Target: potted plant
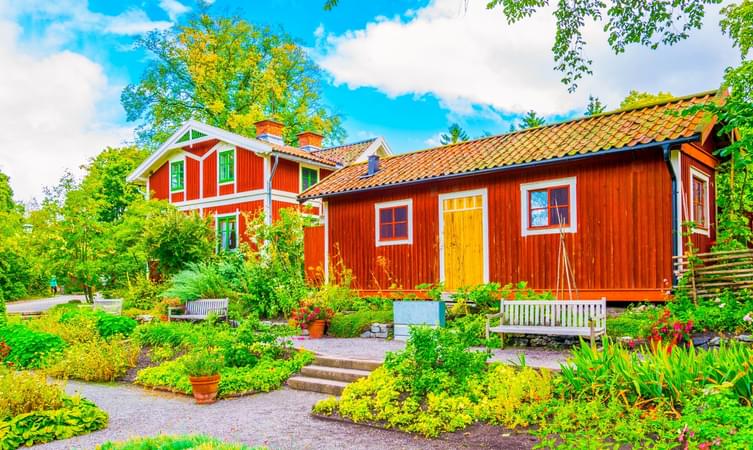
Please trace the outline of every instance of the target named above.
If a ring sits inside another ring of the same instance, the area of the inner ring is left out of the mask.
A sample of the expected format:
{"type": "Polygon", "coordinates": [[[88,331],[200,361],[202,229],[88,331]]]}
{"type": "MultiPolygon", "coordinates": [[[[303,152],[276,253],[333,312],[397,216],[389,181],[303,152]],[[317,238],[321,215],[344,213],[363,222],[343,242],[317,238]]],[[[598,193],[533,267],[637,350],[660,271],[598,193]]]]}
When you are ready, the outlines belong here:
{"type": "Polygon", "coordinates": [[[183,364],[189,377],[192,387],[193,396],[198,404],[210,404],[215,402],[219,390],[220,372],[224,364],[221,356],[208,350],[203,350],[189,354],[184,360],[183,364]]]}
{"type": "Polygon", "coordinates": [[[323,337],[326,325],[333,315],[333,311],[327,307],[315,305],[304,301],[299,307],[293,311],[292,318],[300,329],[308,329],[310,338],[316,339],[323,337]]]}

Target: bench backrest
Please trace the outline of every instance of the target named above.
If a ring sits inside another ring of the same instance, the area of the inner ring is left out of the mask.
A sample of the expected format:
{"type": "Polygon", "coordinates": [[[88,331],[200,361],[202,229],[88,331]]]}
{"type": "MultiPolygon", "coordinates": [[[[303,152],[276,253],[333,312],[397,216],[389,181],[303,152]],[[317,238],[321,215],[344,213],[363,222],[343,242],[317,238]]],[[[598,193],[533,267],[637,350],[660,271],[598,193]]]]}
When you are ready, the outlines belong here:
{"type": "Polygon", "coordinates": [[[219,315],[225,315],[227,314],[229,299],[200,299],[202,300],[188,301],[185,306],[185,312],[189,315],[201,315],[205,316],[211,313],[215,313],[219,315]]]}
{"type": "Polygon", "coordinates": [[[556,300],[552,301],[530,300],[519,300],[501,301],[501,311],[503,315],[502,323],[506,325],[526,327],[589,328],[589,321],[594,320],[594,327],[598,329],[606,327],[606,299],[600,300],[556,300]]]}
{"type": "Polygon", "coordinates": [[[101,310],[108,313],[116,315],[121,315],[122,309],[123,299],[96,299],[95,297],[93,304],[93,310],[101,310]]]}

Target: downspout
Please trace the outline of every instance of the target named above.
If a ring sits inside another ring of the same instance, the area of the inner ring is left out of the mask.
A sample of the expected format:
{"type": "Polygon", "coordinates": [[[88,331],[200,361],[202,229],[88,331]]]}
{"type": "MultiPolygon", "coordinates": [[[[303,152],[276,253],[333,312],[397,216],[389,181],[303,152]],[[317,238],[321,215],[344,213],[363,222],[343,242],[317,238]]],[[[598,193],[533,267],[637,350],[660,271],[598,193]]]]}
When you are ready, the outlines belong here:
{"type": "Polygon", "coordinates": [[[269,207],[267,217],[265,217],[265,221],[268,225],[272,223],[273,206],[272,199],[272,188],[273,184],[272,181],[278,165],[279,159],[279,155],[275,154],[275,161],[270,171],[269,179],[267,181],[267,200],[269,207]]]}
{"type": "MultiPolygon", "coordinates": [[[[672,245],[672,260],[674,265],[674,257],[679,256],[678,251],[678,231],[677,222],[678,218],[677,207],[678,209],[677,200],[678,190],[677,175],[674,170],[671,160],[670,144],[666,143],[662,145],[663,157],[668,169],[671,178],[672,194],[671,201],[672,221],[671,225],[672,245]]],[[[677,282],[677,277],[672,266],[672,272],[673,286],[676,286],[677,282]]]]}

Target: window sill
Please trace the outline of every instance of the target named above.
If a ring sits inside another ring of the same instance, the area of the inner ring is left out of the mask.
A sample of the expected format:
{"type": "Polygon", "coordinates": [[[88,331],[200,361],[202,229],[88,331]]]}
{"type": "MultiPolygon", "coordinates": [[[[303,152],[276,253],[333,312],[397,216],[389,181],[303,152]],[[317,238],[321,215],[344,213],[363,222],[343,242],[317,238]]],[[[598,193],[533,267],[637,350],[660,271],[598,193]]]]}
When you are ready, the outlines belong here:
{"type": "Polygon", "coordinates": [[[537,228],[528,228],[523,230],[522,235],[523,237],[527,236],[544,235],[553,235],[560,234],[560,232],[568,234],[572,234],[578,232],[575,226],[571,226],[560,229],[559,227],[537,228]]]}
{"type": "Polygon", "coordinates": [[[378,247],[384,246],[403,245],[412,245],[412,240],[410,239],[402,239],[400,240],[376,241],[376,245],[378,247]]]}

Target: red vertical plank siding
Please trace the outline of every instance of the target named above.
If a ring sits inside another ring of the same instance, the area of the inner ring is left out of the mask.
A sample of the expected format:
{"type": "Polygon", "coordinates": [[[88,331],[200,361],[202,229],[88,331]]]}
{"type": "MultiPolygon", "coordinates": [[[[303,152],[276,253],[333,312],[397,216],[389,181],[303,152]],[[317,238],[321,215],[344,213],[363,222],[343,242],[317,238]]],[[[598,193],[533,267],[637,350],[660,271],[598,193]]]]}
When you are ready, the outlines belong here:
{"type": "Polygon", "coordinates": [[[239,213],[238,228],[240,241],[247,242],[246,235],[247,222],[246,215],[250,221],[255,215],[256,215],[263,211],[263,201],[251,201],[247,202],[242,202],[233,204],[214,207],[210,207],[204,208],[204,216],[212,216],[226,214],[239,213]]]}
{"type": "Polygon", "coordinates": [[[203,162],[203,175],[204,173],[203,181],[204,185],[203,188],[203,194],[204,198],[213,197],[217,195],[217,153],[212,151],[203,162]]]}
{"type": "Polygon", "coordinates": [[[252,152],[243,148],[237,147],[236,154],[236,167],[237,171],[236,175],[238,192],[242,192],[254,190],[263,189],[264,185],[264,159],[252,152]]]}
{"type": "MultiPolygon", "coordinates": [[[[299,168],[299,163],[280,158],[273,177],[273,189],[278,190],[295,193],[300,193],[299,168]]],[[[274,164],[274,159],[272,159],[272,164],[274,164]]]]}
{"type": "Polygon", "coordinates": [[[170,198],[171,203],[176,203],[184,201],[185,197],[184,196],[184,191],[179,191],[181,192],[177,192],[171,193],[170,198]]]}
{"type": "Polygon", "coordinates": [[[203,156],[213,147],[220,141],[216,139],[211,140],[189,146],[182,147],[184,151],[191,153],[199,157],[203,156]]]}
{"type": "Polygon", "coordinates": [[[149,180],[150,198],[162,200],[169,200],[169,164],[166,162],[153,173],[150,176],[149,180]]]}
{"type": "Polygon", "coordinates": [[[322,276],[324,272],[324,225],[304,228],[304,265],[307,278],[310,282],[319,283],[322,281],[322,276]]]}
{"type": "Polygon", "coordinates": [[[659,295],[671,278],[671,185],[668,170],[660,151],[646,150],[624,154],[596,157],[576,164],[568,163],[403,187],[329,198],[330,255],[340,255],[354,274],[356,286],[365,289],[382,289],[394,286],[410,289],[418,284],[439,281],[438,214],[438,194],[484,188],[488,189],[489,266],[490,280],[502,283],[526,281],[535,289],[554,289],[557,283],[557,258],[560,239],[558,234],[521,237],[520,183],[524,183],[576,176],[578,232],[564,235],[566,246],[582,299],[591,291],[617,290],[628,291],[649,290],[659,295]],[[375,246],[374,203],[413,198],[413,245],[375,246]]]}
{"type": "Polygon", "coordinates": [[[324,169],[320,169],[319,173],[320,181],[333,173],[335,171],[324,169]]]}
{"type": "MultiPolygon", "coordinates": [[[[691,167],[696,170],[709,176],[709,236],[699,233],[692,233],[690,238],[697,252],[709,252],[716,239],[716,191],[714,170],[690,156],[683,153],[681,155],[682,189],[681,195],[683,200],[683,205],[681,209],[682,218],[683,222],[690,220],[691,196],[691,167]]],[[[687,239],[683,236],[683,245],[682,252],[687,251],[687,239]]],[[[684,231],[687,231],[684,226],[684,231]]]]}
{"type": "Polygon", "coordinates": [[[186,200],[194,200],[200,198],[201,181],[200,172],[201,162],[192,158],[189,157],[185,158],[186,164],[186,177],[185,181],[186,191],[186,200]]]}
{"type": "Polygon", "coordinates": [[[280,216],[280,209],[288,209],[299,210],[302,208],[296,203],[290,203],[282,201],[273,200],[272,205],[272,213],[273,221],[279,220],[280,216]]]}
{"type": "Polygon", "coordinates": [[[224,195],[233,194],[235,191],[235,187],[234,183],[227,183],[229,184],[224,184],[219,186],[219,195],[224,195]]]}

